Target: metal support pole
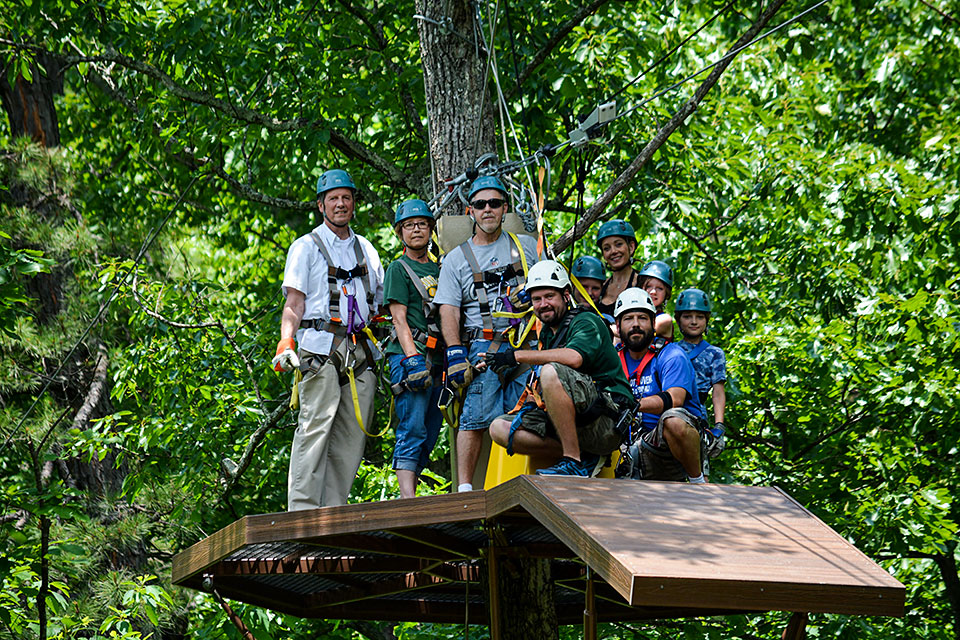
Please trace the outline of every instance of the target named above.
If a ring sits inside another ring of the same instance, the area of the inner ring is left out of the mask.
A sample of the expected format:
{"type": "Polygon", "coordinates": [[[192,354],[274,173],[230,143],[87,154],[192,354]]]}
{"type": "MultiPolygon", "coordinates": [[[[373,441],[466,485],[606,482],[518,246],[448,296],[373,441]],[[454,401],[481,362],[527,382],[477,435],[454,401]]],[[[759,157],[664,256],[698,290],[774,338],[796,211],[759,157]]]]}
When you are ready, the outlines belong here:
{"type": "Polygon", "coordinates": [[[584,640],[597,640],[597,621],[595,597],[595,585],[592,569],[587,565],[586,572],[585,605],[584,612],[584,640]]]}

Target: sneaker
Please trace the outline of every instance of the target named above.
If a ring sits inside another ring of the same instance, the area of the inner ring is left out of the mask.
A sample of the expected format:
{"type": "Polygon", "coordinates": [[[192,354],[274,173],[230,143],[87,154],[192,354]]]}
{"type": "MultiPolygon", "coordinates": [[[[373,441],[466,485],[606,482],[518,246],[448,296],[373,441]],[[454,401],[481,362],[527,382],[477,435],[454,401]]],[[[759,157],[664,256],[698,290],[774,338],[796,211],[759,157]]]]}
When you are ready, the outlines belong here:
{"type": "Polygon", "coordinates": [[[578,461],[565,456],[552,466],[547,468],[541,469],[536,471],[536,475],[558,475],[584,477],[593,477],[600,471],[603,460],[600,456],[591,454],[581,454],[582,461],[578,461]]]}

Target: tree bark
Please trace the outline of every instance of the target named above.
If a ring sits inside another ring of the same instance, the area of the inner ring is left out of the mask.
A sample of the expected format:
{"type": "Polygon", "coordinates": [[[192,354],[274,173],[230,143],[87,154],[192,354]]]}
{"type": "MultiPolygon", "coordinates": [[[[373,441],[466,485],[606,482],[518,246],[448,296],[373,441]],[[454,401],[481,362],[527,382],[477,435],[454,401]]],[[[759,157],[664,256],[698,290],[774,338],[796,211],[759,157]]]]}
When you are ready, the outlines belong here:
{"type": "MultiPolygon", "coordinates": [[[[54,95],[63,92],[63,86],[60,61],[57,57],[46,52],[38,52],[34,62],[29,66],[32,78],[29,82],[22,74],[18,73],[12,87],[8,81],[8,61],[0,74],[0,98],[8,117],[12,137],[30,136],[36,142],[48,148],[59,146],[60,141],[58,124],[54,102],[54,95]]],[[[18,58],[12,58],[13,62],[19,63],[18,58]]]]}
{"type": "MultiPolygon", "coordinates": [[[[430,20],[417,20],[425,88],[426,106],[430,136],[429,151],[434,167],[433,184],[425,184],[424,195],[428,197],[444,188],[442,183],[471,167],[478,156],[495,150],[495,125],[492,93],[485,70],[487,57],[480,40],[472,7],[464,0],[416,0],[416,12],[430,20]],[[445,22],[446,27],[431,22],[445,22]]],[[[458,210],[444,213],[463,213],[458,210]]]]}
{"type": "Polygon", "coordinates": [[[551,578],[550,560],[542,558],[533,558],[504,554],[499,547],[491,547],[487,557],[488,569],[487,580],[491,638],[495,640],[525,640],[532,638],[546,640],[559,638],[559,629],[554,600],[554,584],[551,578]]]}

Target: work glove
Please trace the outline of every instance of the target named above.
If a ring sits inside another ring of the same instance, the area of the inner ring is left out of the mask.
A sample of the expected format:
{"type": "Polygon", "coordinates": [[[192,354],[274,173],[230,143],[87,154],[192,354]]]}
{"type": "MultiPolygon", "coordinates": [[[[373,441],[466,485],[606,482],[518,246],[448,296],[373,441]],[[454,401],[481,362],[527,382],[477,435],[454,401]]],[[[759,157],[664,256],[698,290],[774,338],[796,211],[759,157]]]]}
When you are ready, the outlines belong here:
{"type": "Polygon", "coordinates": [[[515,357],[515,349],[509,348],[493,353],[484,353],[481,355],[487,367],[496,373],[501,374],[517,366],[517,361],[515,357]]]}
{"type": "Polygon", "coordinates": [[[712,459],[717,457],[725,448],[725,425],[721,422],[716,422],[713,428],[708,430],[709,435],[707,440],[706,451],[708,458],[712,459]]]}
{"type": "Polygon", "coordinates": [[[466,387],[472,379],[472,370],[469,362],[467,349],[461,345],[447,347],[446,352],[446,377],[449,384],[456,389],[466,387]]]}
{"type": "Polygon", "coordinates": [[[276,354],[272,360],[272,364],[275,371],[288,371],[299,368],[300,362],[295,349],[295,342],[293,338],[286,338],[279,341],[277,348],[276,354]]]}
{"type": "Polygon", "coordinates": [[[401,364],[403,368],[403,381],[409,390],[414,391],[421,391],[426,389],[432,385],[432,379],[426,361],[425,355],[417,354],[403,358],[401,364]]]}

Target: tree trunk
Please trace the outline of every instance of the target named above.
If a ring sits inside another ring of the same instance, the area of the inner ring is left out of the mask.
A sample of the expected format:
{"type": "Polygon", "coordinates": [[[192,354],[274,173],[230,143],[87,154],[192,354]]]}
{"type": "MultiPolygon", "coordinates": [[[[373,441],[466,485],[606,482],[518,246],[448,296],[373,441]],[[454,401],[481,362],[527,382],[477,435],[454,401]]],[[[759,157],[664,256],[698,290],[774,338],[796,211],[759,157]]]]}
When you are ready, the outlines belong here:
{"type": "Polygon", "coordinates": [[[550,559],[524,557],[504,554],[500,548],[491,547],[487,557],[488,568],[487,579],[488,602],[490,622],[490,633],[492,640],[526,640],[532,638],[547,640],[559,638],[559,629],[554,600],[554,585],[551,578],[550,559]]]}
{"type": "MultiPolygon", "coordinates": [[[[31,81],[27,80],[22,74],[18,73],[12,87],[8,81],[8,61],[0,75],[0,98],[8,117],[12,137],[29,136],[36,142],[48,148],[59,146],[59,131],[54,102],[54,95],[63,92],[63,86],[60,62],[55,56],[46,52],[37,54],[35,61],[30,65],[31,81]]],[[[13,58],[13,63],[19,63],[19,59],[13,58]]]]}
{"type": "MultiPolygon", "coordinates": [[[[425,88],[425,96],[430,135],[429,150],[434,166],[433,184],[427,187],[428,192],[444,189],[442,182],[459,174],[471,167],[478,156],[495,150],[495,126],[492,91],[485,71],[487,56],[476,28],[476,21],[470,4],[464,0],[416,0],[416,12],[430,20],[418,20],[418,27],[425,88]]],[[[463,213],[458,210],[444,213],[463,213]]]]}

